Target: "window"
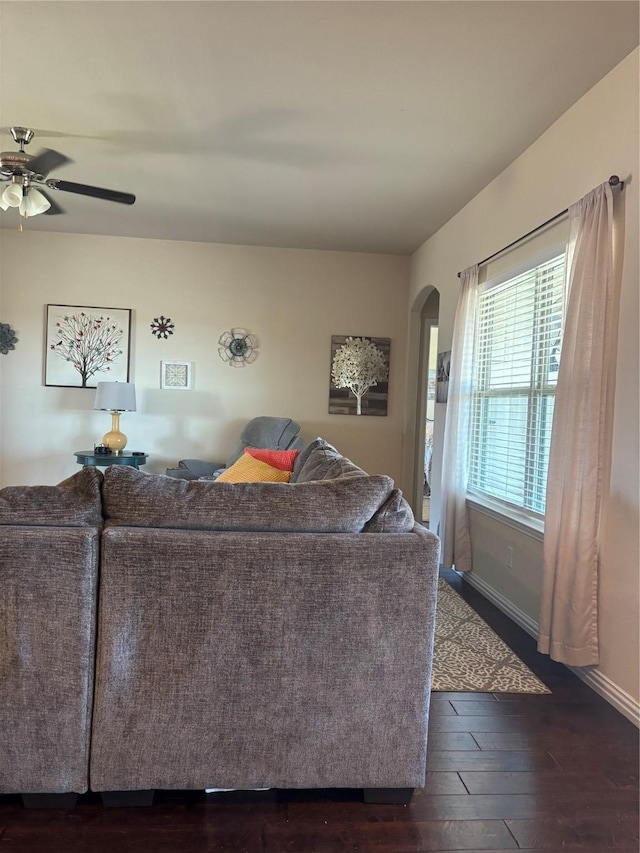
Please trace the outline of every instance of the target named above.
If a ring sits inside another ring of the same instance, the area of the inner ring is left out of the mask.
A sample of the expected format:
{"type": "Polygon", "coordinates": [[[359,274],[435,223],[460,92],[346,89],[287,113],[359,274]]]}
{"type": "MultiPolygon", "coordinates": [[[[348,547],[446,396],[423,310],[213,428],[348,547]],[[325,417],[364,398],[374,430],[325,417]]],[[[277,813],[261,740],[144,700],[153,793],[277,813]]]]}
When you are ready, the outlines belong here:
{"type": "Polygon", "coordinates": [[[556,249],[554,256],[523,272],[487,282],[479,293],[475,335],[471,416],[469,491],[494,498],[538,515],[544,515],[548,460],[563,321],[565,255],[556,249]]]}

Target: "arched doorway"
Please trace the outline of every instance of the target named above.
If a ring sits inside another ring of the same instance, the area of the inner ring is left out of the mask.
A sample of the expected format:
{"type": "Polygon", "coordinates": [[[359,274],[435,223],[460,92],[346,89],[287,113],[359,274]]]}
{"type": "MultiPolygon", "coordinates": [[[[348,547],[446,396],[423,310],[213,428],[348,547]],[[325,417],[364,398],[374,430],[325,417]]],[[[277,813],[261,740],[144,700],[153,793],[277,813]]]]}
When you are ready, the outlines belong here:
{"type": "Polygon", "coordinates": [[[418,416],[417,433],[420,452],[417,459],[419,469],[416,479],[419,491],[416,502],[419,519],[425,526],[429,526],[430,519],[434,425],[435,421],[436,377],[438,341],[439,293],[434,288],[427,298],[421,312],[420,357],[417,412],[418,416]]]}

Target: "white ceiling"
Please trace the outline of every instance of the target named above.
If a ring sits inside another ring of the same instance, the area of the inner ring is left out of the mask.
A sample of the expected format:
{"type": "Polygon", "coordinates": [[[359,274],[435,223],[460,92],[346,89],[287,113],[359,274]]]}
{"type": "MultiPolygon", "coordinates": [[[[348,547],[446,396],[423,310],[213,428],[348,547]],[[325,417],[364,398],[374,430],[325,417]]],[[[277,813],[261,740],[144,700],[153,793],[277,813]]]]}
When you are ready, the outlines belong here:
{"type": "MultiPolygon", "coordinates": [[[[57,149],[75,161],[51,173],[53,177],[136,193],[133,207],[60,192],[51,193],[66,215],[33,217],[26,225],[28,229],[273,246],[401,253],[411,253],[522,152],[566,110],[638,44],[638,2],[562,0],[439,2],[325,0],[321,2],[146,0],[119,2],[0,0],[0,148],[16,149],[7,126],[24,125],[38,131],[28,153],[47,147],[57,149]]],[[[1,227],[17,228],[18,212],[0,212],[1,227]]]]}

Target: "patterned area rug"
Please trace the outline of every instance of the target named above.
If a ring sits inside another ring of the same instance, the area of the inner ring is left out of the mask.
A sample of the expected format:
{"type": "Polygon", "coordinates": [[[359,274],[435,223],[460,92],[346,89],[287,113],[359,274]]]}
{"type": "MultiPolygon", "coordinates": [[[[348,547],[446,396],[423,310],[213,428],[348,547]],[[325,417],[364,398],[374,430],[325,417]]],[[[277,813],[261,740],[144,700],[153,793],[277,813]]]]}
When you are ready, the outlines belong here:
{"type": "Polygon", "coordinates": [[[551,692],[444,579],[439,579],[432,691],[507,693],[547,693],[551,692]]]}

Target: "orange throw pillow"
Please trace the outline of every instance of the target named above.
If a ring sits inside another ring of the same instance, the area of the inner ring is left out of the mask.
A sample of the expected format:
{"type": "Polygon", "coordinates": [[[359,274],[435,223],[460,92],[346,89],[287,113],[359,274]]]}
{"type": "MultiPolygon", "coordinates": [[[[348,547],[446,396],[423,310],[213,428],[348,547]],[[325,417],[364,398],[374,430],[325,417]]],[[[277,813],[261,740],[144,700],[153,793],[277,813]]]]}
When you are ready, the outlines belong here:
{"type": "Polygon", "coordinates": [[[255,482],[271,482],[288,483],[292,472],[287,472],[272,466],[247,454],[243,454],[235,463],[227,468],[213,483],[226,482],[232,483],[255,482]]]}
{"type": "Polygon", "coordinates": [[[244,452],[255,458],[281,470],[293,472],[295,459],[299,452],[298,450],[279,450],[256,448],[247,447],[244,452]]]}

